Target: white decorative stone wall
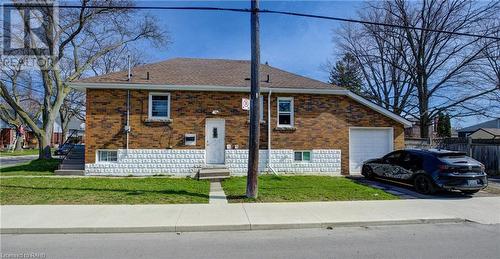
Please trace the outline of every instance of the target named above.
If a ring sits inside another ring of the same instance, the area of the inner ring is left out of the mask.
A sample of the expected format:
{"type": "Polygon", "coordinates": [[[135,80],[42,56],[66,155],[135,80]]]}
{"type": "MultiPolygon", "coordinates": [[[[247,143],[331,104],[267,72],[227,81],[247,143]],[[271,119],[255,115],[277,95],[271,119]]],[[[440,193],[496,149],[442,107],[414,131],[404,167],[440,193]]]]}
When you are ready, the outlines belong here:
{"type": "MultiPolygon", "coordinates": [[[[184,176],[191,176],[205,165],[205,150],[199,149],[171,149],[169,150],[161,149],[118,149],[118,162],[85,164],[85,174],[97,176],[142,176],[161,175],[184,176]]],[[[317,174],[340,175],[341,169],[341,151],[330,149],[316,149],[311,151],[311,162],[294,162],[294,151],[290,149],[272,150],[271,165],[277,173],[300,174],[304,174],[308,173],[317,174]]],[[[230,171],[232,175],[246,175],[247,171],[248,154],[248,150],[233,150],[225,150],[225,164],[230,171]]],[[[259,171],[264,172],[268,171],[267,165],[268,159],[268,150],[260,150],[259,157],[259,171]]]]}
{"type": "MultiPolygon", "coordinates": [[[[341,175],[341,151],[332,149],[315,149],[311,151],[311,160],[308,162],[294,162],[294,150],[288,149],[280,149],[278,150],[271,150],[271,165],[275,171],[279,173],[300,174],[311,173],[316,174],[341,175]]],[[[247,171],[248,150],[226,150],[225,155],[225,163],[232,175],[246,175],[247,171]]],[[[259,155],[259,171],[262,172],[267,171],[268,154],[268,150],[260,150],[259,155]]]]}
{"type": "Polygon", "coordinates": [[[118,149],[118,155],[117,162],[85,164],[85,175],[92,175],[127,176],[131,175],[138,176],[165,175],[184,176],[190,176],[205,164],[205,150],[201,149],[139,149],[129,149],[128,151],[124,149],[118,149]]]}

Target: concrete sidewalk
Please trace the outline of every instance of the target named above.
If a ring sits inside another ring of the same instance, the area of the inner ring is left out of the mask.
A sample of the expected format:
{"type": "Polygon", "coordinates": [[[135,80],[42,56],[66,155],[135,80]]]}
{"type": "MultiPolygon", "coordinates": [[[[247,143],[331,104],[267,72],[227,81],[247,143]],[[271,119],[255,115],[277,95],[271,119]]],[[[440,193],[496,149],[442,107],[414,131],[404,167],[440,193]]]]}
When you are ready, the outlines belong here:
{"type": "Polygon", "coordinates": [[[318,228],[342,226],[363,226],[387,224],[400,224],[472,221],[484,224],[500,224],[500,197],[479,197],[481,198],[414,200],[366,201],[313,202],[305,203],[256,203],[217,205],[203,204],[169,205],[37,205],[25,206],[11,205],[1,206],[1,233],[85,233],[148,232],[167,232],[270,229],[311,228],[318,228]]]}

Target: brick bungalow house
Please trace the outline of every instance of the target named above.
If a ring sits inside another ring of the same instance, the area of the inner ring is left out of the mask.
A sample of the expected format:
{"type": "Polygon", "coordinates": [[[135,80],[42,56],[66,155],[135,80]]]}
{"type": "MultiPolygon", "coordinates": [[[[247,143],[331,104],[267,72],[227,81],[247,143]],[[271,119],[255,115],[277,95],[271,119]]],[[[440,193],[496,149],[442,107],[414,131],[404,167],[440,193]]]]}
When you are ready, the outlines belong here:
{"type": "MultiPolygon", "coordinates": [[[[85,79],[72,83],[72,87],[86,92],[86,118],[85,175],[147,175],[166,174],[180,176],[187,176],[197,172],[199,168],[215,165],[224,166],[234,175],[246,174],[247,167],[249,114],[247,104],[250,88],[250,61],[178,58],[132,68],[130,79],[127,72],[118,72],[85,79]]],[[[307,173],[336,175],[359,174],[362,161],[404,147],[404,128],[412,126],[410,122],[342,88],[287,72],[265,64],[261,66],[261,110],[260,171],[272,170],[281,173],[307,173]]]]}

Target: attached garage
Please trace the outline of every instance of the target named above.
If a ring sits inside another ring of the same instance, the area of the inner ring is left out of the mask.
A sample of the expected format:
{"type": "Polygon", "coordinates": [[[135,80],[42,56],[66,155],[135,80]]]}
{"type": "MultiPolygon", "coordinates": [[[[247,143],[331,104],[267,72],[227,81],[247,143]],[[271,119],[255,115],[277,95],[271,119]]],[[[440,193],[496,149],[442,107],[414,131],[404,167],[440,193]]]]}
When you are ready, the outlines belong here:
{"type": "Polygon", "coordinates": [[[393,128],[379,127],[351,127],[349,130],[349,164],[350,174],[360,174],[363,162],[369,159],[381,157],[389,152],[393,151],[393,128]]]}

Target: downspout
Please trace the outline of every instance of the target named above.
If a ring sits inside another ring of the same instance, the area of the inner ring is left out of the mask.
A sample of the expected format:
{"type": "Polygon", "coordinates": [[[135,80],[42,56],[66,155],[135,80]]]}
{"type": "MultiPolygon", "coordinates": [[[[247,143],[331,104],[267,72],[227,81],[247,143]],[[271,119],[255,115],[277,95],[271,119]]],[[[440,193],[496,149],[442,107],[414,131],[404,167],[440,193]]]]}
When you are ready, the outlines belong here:
{"type": "Polygon", "coordinates": [[[127,120],[125,128],[126,134],[126,148],[128,154],[129,145],[129,141],[130,125],[130,90],[127,90],[127,120]]]}
{"type": "MultiPolygon", "coordinates": [[[[126,134],[126,151],[128,155],[129,143],[130,123],[130,90],[127,90],[127,120],[125,128],[126,134]]],[[[128,64],[128,73],[127,78],[128,76],[128,82],[132,81],[131,80],[131,67],[130,56],[129,54],[127,58],[128,64]]]]}
{"type": "Polygon", "coordinates": [[[268,124],[267,122],[268,128],[268,155],[267,166],[269,170],[270,171],[276,175],[277,175],[277,172],[272,168],[271,161],[271,96],[272,92],[273,91],[269,90],[268,97],[268,124]]]}

